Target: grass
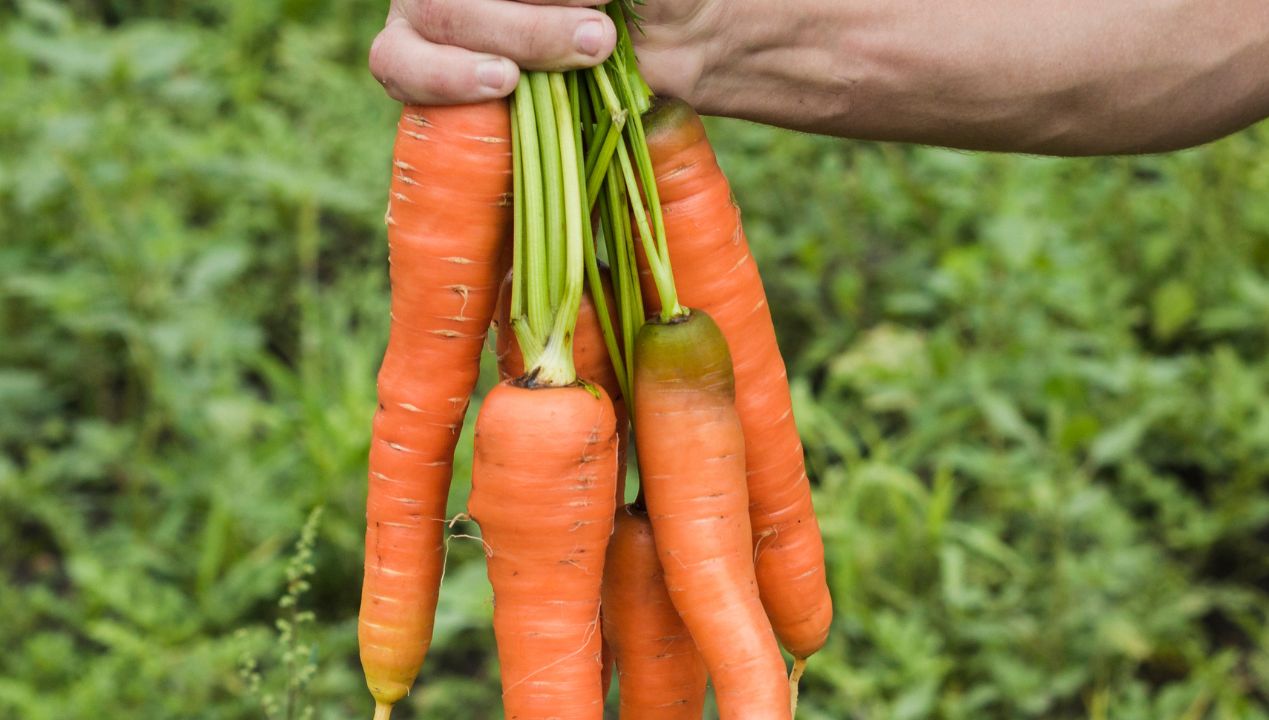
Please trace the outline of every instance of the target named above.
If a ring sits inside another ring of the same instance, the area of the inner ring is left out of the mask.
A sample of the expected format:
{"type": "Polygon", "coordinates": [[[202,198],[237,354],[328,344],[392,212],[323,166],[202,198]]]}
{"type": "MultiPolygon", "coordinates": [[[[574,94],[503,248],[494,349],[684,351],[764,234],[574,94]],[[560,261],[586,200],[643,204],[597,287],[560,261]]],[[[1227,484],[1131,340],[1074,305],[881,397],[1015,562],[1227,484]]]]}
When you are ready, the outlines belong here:
{"type": "MultiPolygon", "coordinates": [[[[740,203],[771,296],[827,542],[837,618],[829,646],[811,662],[800,704],[804,720],[1016,719],[1211,720],[1269,718],[1269,132],[1265,124],[1201,149],[1161,157],[1061,160],[986,155],[825,139],[721,120],[709,126],[740,203]]],[[[386,337],[386,257],[382,217],[395,108],[364,68],[365,52],[384,11],[377,1],[50,1],[0,4],[0,412],[0,678],[0,718],[264,718],[262,699],[306,673],[292,717],[369,717],[356,655],[365,462],[376,371],[386,337]],[[293,549],[316,506],[325,516],[298,560],[293,549]],[[276,621],[305,613],[300,636],[279,637],[276,621]]],[[[494,718],[500,716],[488,589],[476,543],[454,540],[429,665],[399,717],[494,718]]],[[[464,509],[470,458],[467,444],[458,459],[451,515],[464,509]]]]}

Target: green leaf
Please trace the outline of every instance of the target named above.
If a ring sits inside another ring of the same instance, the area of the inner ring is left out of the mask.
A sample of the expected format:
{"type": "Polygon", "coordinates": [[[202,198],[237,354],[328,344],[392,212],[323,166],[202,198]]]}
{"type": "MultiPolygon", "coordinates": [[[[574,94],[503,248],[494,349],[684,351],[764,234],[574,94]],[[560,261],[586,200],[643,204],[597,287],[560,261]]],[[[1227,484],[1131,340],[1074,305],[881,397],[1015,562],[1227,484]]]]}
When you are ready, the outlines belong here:
{"type": "Polygon", "coordinates": [[[1154,336],[1162,340],[1170,340],[1194,318],[1196,307],[1196,300],[1190,286],[1179,280],[1170,280],[1158,288],[1154,293],[1151,300],[1152,322],[1152,329],[1154,336]]]}

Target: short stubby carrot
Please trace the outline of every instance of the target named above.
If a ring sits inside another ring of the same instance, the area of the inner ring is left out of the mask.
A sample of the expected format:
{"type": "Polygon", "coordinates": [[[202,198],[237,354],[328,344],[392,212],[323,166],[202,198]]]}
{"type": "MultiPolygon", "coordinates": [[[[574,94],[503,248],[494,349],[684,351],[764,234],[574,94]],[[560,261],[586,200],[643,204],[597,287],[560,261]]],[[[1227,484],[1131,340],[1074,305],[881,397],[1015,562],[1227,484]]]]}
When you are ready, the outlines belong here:
{"type": "Polygon", "coordinates": [[[438,108],[406,107],[399,120],[387,221],[392,295],[390,337],[378,378],[379,406],[374,418],[370,451],[364,579],[358,629],[360,655],[368,686],[376,701],[376,717],[387,718],[392,705],[407,695],[430,645],[443,561],[443,532],[454,450],[479,369],[479,356],[496,301],[499,255],[510,230],[511,150],[506,102],[438,108]]]}
{"type": "Polygon", "coordinates": [[[704,663],[688,630],[671,601],[657,552],[651,524],[645,509],[634,503],[618,509],[613,536],[609,542],[603,588],[603,621],[605,637],[613,649],[619,679],[620,720],[699,720],[702,715],[707,679],[704,663]]]}
{"type": "MultiPolygon", "coordinates": [[[[658,100],[643,119],[663,210],[667,242],[679,299],[683,304],[704,310],[716,321],[728,341],[734,362],[737,410],[743,427],[756,572],[763,604],[784,647],[797,658],[807,658],[825,644],[832,617],[832,605],[826,578],[823,544],[804,467],[803,451],[793,414],[785,366],[779,352],[771,316],[756,263],[750,253],[730,187],[717,162],[699,117],[687,104],[676,100],[658,100]]],[[[655,294],[645,288],[645,297],[655,303],[655,294]]]]}
{"type": "Polygon", "coordinates": [[[745,476],[745,446],[742,428],[735,408],[731,357],[719,328],[703,311],[691,311],[690,315],[663,323],[658,319],[643,325],[636,339],[634,375],[635,438],[647,507],[669,595],[700,651],[713,682],[722,720],[778,720],[790,717],[789,692],[783,661],[770,622],[763,610],[754,573],[745,476]]]}
{"type": "Polygon", "coordinates": [[[613,529],[617,438],[612,404],[598,386],[531,388],[504,380],[484,399],[476,425],[472,489],[467,509],[479,526],[486,549],[488,574],[494,593],[494,628],[500,662],[505,717],[509,720],[600,720],[603,714],[600,631],[600,597],[606,546],[613,529]]]}
{"type": "MultiPolygon", "coordinates": [[[[596,307],[588,292],[584,292],[573,337],[574,361],[577,375],[580,379],[600,385],[612,400],[617,421],[619,439],[618,470],[616,497],[619,504],[624,504],[626,466],[629,426],[625,401],[605,344],[596,307]]],[[[496,354],[500,379],[519,378],[525,371],[523,356],[510,325],[510,302],[511,278],[508,274],[502,283],[495,317],[496,337],[496,354]]],[[[607,297],[607,307],[611,310],[616,307],[610,280],[606,272],[601,269],[601,275],[607,297]]],[[[615,327],[618,320],[614,315],[612,321],[615,327]]]]}

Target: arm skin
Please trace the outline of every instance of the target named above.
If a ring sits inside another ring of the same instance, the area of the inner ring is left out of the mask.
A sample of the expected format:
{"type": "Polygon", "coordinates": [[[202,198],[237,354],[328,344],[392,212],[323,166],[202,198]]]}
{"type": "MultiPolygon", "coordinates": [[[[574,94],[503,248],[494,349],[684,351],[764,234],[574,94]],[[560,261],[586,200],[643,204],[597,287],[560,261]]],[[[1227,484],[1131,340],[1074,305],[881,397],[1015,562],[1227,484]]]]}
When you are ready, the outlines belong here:
{"type": "MultiPolygon", "coordinates": [[[[681,96],[704,113],[743,118],[787,128],[855,138],[912,142],[961,148],[1066,155],[1160,152],[1196,145],[1229,134],[1269,115],[1269,2],[1259,0],[825,0],[648,0],[638,50],[646,77],[657,93],[681,96]]],[[[585,0],[568,0],[569,8],[502,0],[401,0],[393,4],[418,37],[504,56],[529,69],[577,67],[596,63],[611,48],[610,23],[585,0]],[[593,56],[576,49],[576,29],[589,20],[600,22],[602,46],[593,56]],[[466,35],[452,31],[476,7],[486,8],[481,22],[466,35]],[[533,33],[505,18],[509,7],[530,11],[533,33]]],[[[452,103],[475,99],[452,86],[439,90],[397,82],[394,96],[452,103]]],[[[391,90],[402,68],[377,61],[372,51],[372,69],[391,90]]],[[[505,95],[518,73],[512,66],[507,85],[487,92],[505,95]]]]}

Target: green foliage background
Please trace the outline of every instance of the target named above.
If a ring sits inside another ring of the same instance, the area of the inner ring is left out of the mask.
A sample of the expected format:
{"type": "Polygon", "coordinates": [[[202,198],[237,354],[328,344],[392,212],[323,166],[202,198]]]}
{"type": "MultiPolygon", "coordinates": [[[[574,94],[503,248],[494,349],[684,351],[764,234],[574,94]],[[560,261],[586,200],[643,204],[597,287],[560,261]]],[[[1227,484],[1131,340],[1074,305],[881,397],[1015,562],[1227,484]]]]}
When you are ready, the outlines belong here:
{"type": "MultiPolygon", "coordinates": [[[[724,121],[710,125],[762,266],[790,372],[827,543],[837,619],[829,646],[813,660],[803,691],[803,719],[1105,718],[1136,720],[1269,717],[1269,125],[1197,150],[1161,157],[1055,161],[830,140],[724,121]]],[[[380,0],[28,0],[0,4],[0,641],[0,718],[251,718],[265,714],[238,662],[244,652],[257,658],[261,690],[284,699],[288,677],[313,670],[302,697],[321,719],[369,716],[355,649],[367,435],[388,318],[383,210],[396,109],[364,69],[367,47],[385,11],[380,0]],[[307,556],[287,567],[307,514],[324,504],[309,590],[300,585],[307,556]],[[287,588],[316,617],[285,643],[273,629],[287,588]]],[[[433,650],[419,685],[398,717],[499,718],[489,599],[478,546],[454,541],[433,650]]],[[[461,450],[451,511],[464,508],[470,449],[461,450]]]]}

